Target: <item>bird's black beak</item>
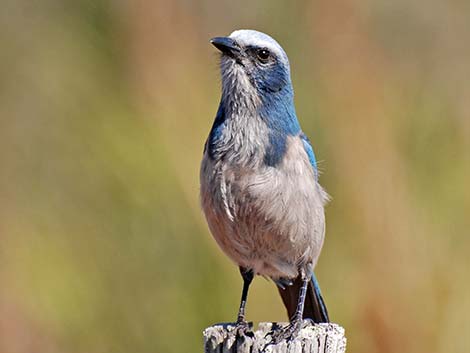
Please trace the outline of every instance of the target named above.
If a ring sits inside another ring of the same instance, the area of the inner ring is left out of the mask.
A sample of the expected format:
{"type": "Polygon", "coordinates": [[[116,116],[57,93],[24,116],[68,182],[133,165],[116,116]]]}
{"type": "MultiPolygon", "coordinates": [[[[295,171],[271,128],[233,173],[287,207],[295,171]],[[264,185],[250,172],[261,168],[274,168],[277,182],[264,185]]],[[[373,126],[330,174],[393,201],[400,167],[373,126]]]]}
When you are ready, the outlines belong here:
{"type": "Polygon", "coordinates": [[[228,37],[216,37],[211,39],[211,44],[213,45],[223,53],[235,57],[240,53],[240,48],[236,41],[228,37]]]}

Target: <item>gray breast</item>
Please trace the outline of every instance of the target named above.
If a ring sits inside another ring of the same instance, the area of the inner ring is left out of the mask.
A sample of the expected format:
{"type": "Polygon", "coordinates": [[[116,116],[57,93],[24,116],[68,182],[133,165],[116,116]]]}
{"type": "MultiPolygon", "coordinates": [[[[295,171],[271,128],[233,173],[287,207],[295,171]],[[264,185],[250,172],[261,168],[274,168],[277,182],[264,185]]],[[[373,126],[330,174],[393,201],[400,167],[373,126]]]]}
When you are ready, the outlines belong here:
{"type": "Polygon", "coordinates": [[[327,195],[315,179],[314,173],[300,138],[296,136],[287,138],[287,152],[282,161],[276,168],[265,166],[259,158],[251,159],[251,163],[238,163],[232,160],[214,160],[205,155],[201,167],[201,202],[212,234],[224,252],[239,265],[253,269],[256,273],[274,278],[285,277],[296,277],[299,266],[309,263],[315,265],[323,243],[325,222],[323,206],[327,200],[327,195]]]}

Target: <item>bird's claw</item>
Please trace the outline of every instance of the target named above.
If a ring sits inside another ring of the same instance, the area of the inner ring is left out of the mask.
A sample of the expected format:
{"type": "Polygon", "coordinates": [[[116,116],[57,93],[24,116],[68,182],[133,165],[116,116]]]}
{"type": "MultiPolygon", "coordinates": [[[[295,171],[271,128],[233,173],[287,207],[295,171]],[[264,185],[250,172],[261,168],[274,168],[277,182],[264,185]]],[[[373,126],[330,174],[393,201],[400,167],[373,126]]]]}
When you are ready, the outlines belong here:
{"type": "Polygon", "coordinates": [[[236,325],[233,331],[232,332],[238,337],[247,336],[254,337],[254,334],[252,328],[252,323],[250,323],[246,321],[237,321],[236,325]]]}
{"type": "Polygon", "coordinates": [[[302,327],[302,320],[295,320],[290,323],[286,326],[277,331],[272,333],[272,339],[271,344],[277,345],[279,343],[283,341],[289,341],[291,340],[298,334],[302,327]]]}

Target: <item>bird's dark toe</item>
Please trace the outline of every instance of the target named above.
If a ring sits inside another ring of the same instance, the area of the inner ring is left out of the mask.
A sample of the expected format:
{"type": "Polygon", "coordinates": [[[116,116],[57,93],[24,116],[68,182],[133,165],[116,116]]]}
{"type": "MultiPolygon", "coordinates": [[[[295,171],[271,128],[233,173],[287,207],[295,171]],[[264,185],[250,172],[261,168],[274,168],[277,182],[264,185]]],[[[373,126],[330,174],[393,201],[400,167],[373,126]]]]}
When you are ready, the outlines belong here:
{"type": "Polygon", "coordinates": [[[275,345],[283,341],[289,341],[296,337],[300,331],[302,327],[302,320],[296,320],[294,321],[293,321],[288,325],[272,333],[272,339],[271,343],[275,345]]]}
{"type": "Polygon", "coordinates": [[[246,336],[250,337],[254,337],[253,327],[252,322],[243,321],[239,321],[232,332],[235,336],[239,337],[246,336]]]}

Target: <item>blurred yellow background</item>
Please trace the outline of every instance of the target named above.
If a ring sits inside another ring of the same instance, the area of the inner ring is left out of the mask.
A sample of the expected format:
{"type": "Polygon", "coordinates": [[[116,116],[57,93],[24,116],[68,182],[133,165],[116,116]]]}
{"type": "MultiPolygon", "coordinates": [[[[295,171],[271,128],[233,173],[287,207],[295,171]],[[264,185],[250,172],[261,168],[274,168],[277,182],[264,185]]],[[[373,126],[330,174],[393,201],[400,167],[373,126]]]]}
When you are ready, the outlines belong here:
{"type": "MultiPolygon", "coordinates": [[[[468,352],[470,348],[470,77],[470,3],[463,1],[361,1],[357,0],[285,1],[205,1],[5,0],[0,17],[0,353],[202,352],[201,330],[212,323],[235,320],[242,283],[236,267],[220,252],[208,231],[198,204],[198,170],[204,142],[218,106],[220,85],[217,54],[208,39],[243,27],[262,30],[278,40],[290,56],[299,120],[313,144],[323,172],[321,181],[333,198],[327,209],[327,238],[317,271],[332,320],[346,327],[349,352],[453,352],[468,352]]],[[[273,283],[257,278],[248,301],[248,318],[256,322],[287,319],[273,283]]]]}

